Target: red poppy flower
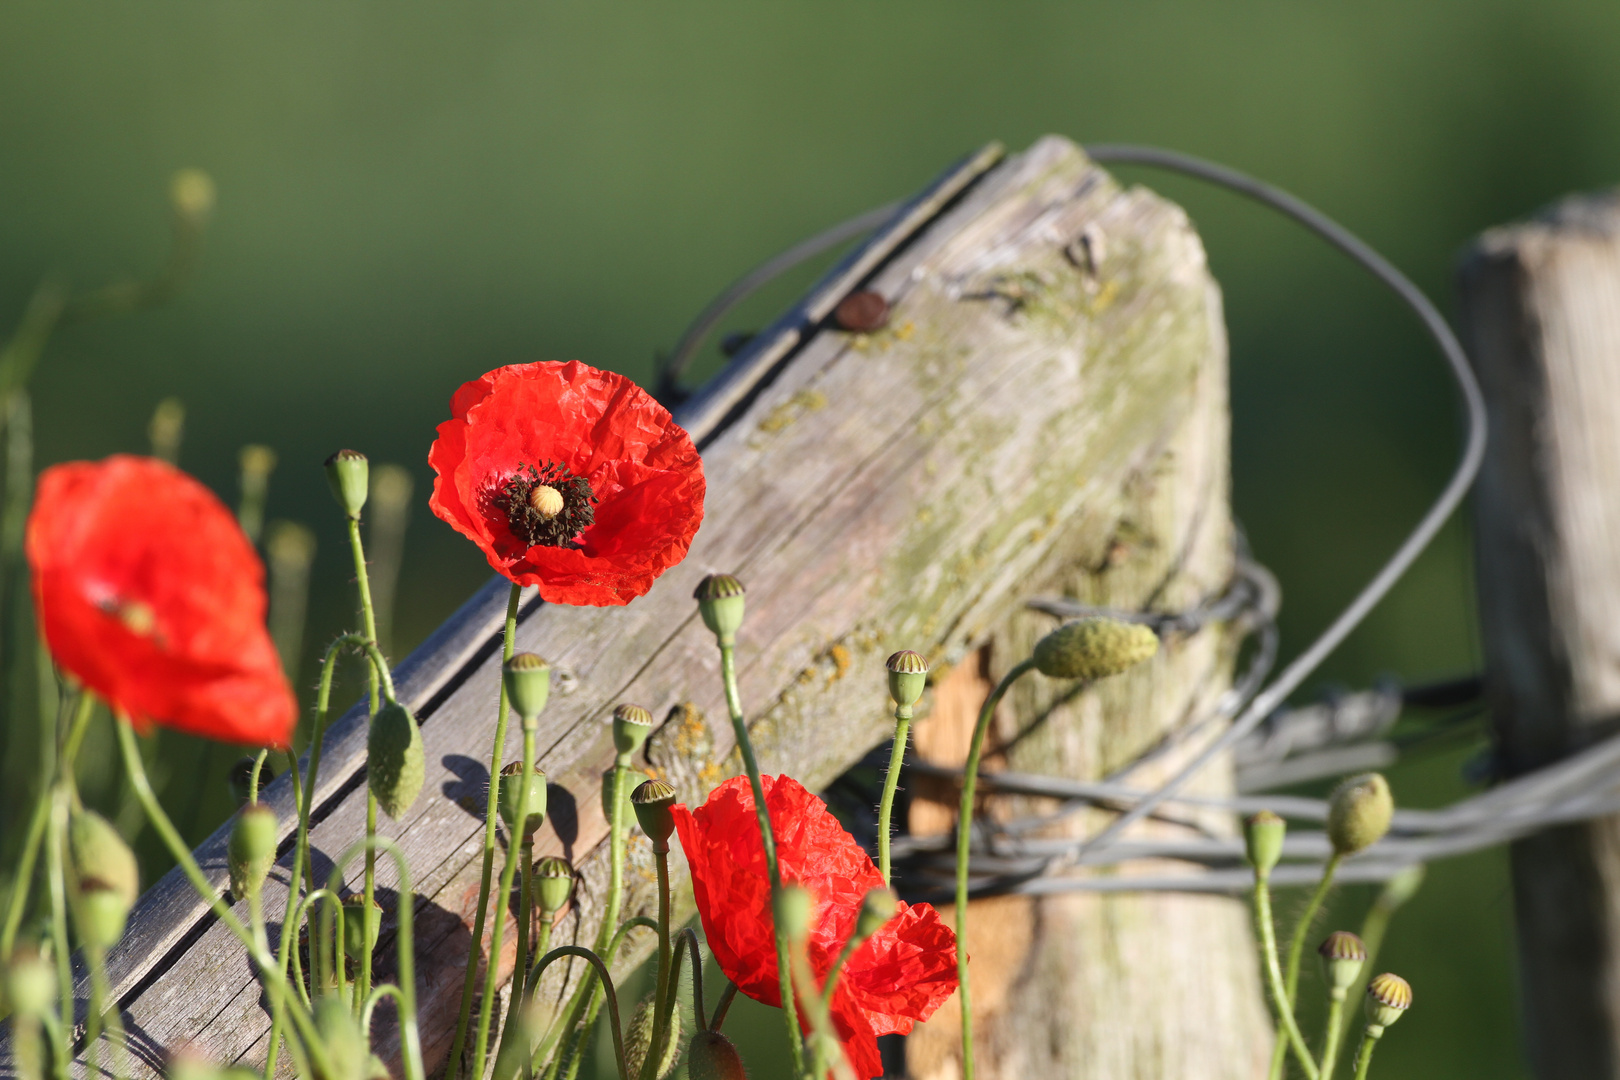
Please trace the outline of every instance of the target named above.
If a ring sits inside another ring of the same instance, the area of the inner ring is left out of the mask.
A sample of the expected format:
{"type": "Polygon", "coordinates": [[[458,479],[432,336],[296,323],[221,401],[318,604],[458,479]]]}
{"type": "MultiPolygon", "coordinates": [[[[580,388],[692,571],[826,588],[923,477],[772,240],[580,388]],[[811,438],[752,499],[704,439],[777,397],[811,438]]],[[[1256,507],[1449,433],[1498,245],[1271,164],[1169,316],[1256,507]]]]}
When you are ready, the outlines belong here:
{"type": "Polygon", "coordinates": [[[118,454],[101,462],[70,462],[45,470],[27,526],[26,546],[39,625],[58,664],[139,725],[150,721],[205,737],[260,746],[288,747],[296,719],[296,705],[263,622],[267,606],[261,562],[230,511],[199,482],[159,460],[118,454]]]}
{"type": "MultiPolygon", "coordinates": [[[[710,948],[720,969],[748,996],[778,1008],[780,1003],[769,881],[749,779],[745,775],[723,782],[695,812],[680,804],[673,808],[680,841],[690,866],[696,902],[710,948]]],[[[847,1056],[858,1077],[882,1075],[876,1035],[909,1032],[917,1021],[926,1020],[957,987],[955,935],[931,905],[900,903],[897,916],[853,953],[843,967],[831,1008],[847,1056]]],[[[762,783],[778,843],[779,868],[784,882],[798,884],[816,896],[818,911],[808,944],[811,967],[823,980],[854,929],[863,897],[884,883],[874,863],[817,798],[791,777],[764,777],[762,783]]]]}
{"type": "Polygon", "coordinates": [[[700,459],[688,435],[654,399],[625,377],[573,361],[507,365],[461,386],[451,400],[452,419],[441,424],[428,460],[437,473],[430,505],[437,515],[481,547],[493,569],[519,585],[535,585],[548,602],[596,606],[622,605],[645,593],[657,577],[684,557],[701,520],[705,486],[700,459]]]}

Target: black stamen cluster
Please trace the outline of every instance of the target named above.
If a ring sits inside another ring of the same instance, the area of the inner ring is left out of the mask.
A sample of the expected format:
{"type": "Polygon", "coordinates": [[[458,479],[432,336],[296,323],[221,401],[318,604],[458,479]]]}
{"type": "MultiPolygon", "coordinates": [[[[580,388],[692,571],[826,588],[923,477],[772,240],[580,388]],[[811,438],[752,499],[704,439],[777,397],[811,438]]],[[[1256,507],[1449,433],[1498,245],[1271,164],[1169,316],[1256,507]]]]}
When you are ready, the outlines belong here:
{"type": "Polygon", "coordinates": [[[505,482],[496,501],[505,513],[512,533],[530,545],[565,547],[573,544],[578,534],[594,522],[593,504],[597,501],[587,479],[574,475],[562,466],[547,462],[539,466],[519,465],[519,471],[505,482]],[[564,508],[556,515],[548,519],[534,511],[530,504],[531,493],[540,486],[550,486],[562,496],[564,508]]]}

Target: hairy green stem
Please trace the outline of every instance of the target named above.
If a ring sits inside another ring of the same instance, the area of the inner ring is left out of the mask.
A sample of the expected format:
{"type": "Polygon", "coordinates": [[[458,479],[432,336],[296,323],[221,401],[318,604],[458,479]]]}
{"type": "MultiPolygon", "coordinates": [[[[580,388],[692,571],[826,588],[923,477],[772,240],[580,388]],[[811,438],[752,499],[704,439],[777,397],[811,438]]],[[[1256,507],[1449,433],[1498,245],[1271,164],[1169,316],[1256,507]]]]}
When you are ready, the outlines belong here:
{"type": "Polygon", "coordinates": [[[1345,1009],[1345,996],[1342,990],[1330,999],[1324,1030],[1323,1048],[1320,1057],[1320,1070],[1323,1080],[1331,1080],[1335,1071],[1342,1028],[1342,1020],[1345,1009]]]}
{"type": "Polygon", "coordinates": [[[670,927],[670,895],[668,861],[668,840],[653,844],[658,890],[658,967],[654,1003],[651,1047],[642,1064],[641,1080],[655,1080],[662,1055],[662,1049],[675,991],[671,974],[672,955],[670,927]]]}
{"type": "Polygon", "coordinates": [[[53,1042],[53,1053],[59,1077],[66,1079],[71,1051],[67,1038],[76,1021],[65,893],[66,879],[64,856],[68,840],[67,795],[64,785],[54,784],[50,794],[51,809],[49,834],[46,844],[49,901],[51,916],[51,934],[58,985],[60,1028],[53,1042]]]}
{"type": "MultiPolygon", "coordinates": [[[[480,1005],[473,1061],[472,1077],[483,1077],[499,974],[499,963],[506,914],[518,865],[522,860],[522,845],[515,836],[510,836],[500,879],[499,901],[495,921],[490,933],[489,959],[486,965],[484,991],[480,1005]]],[[[523,727],[523,752],[519,794],[512,828],[514,833],[521,834],[527,821],[529,790],[534,767],[536,732],[534,723],[524,722],[523,727]]],[[[491,775],[498,777],[498,770],[491,775]]]]}
{"type": "Polygon", "coordinates": [[[1255,922],[1262,955],[1264,975],[1282,1033],[1278,1041],[1293,1049],[1296,1057],[1309,1080],[1319,1080],[1320,1071],[1309,1052],[1297,1023],[1286,988],[1278,958],[1274,921],[1272,914],[1268,874],[1257,874],[1254,895],[1255,922]]]}
{"type": "Polygon", "coordinates": [[[501,1056],[517,1028],[517,1018],[526,995],[530,953],[528,935],[529,926],[533,919],[533,846],[532,835],[525,831],[522,842],[522,853],[519,868],[519,911],[514,969],[506,1019],[498,1045],[497,1058],[501,1056]]]}
{"type": "MultiPolygon", "coordinates": [[[[767,864],[773,907],[782,887],[774,829],[771,821],[758,765],[745,722],[735,668],[735,646],[722,641],[720,645],[723,681],[728,708],[738,747],[750,781],[767,864]]],[[[775,928],[773,923],[783,1015],[788,1034],[795,1076],[803,1075],[805,1067],[802,1035],[799,1028],[788,939],[779,926],[775,928]]]]}
{"type": "MultiPolygon", "coordinates": [[[[52,799],[51,789],[47,787],[35,804],[8,902],[3,926],[0,930],[0,962],[11,956],[26,907],[36,859],[46,831],[52,799]]],[[[58,761],[61,772],[71,779],[74,759],[94,710],[94,696],[82,692],[58,761]]],[[[49,757],[51,749],[48,739],[43,747],[49,757]]],[[[51,769],[47,769],[44,775],[50,775],[51,769]]]]}
{"type": "MultiPolygon", "coordinates": [[[[1305,943],[1317,915],[1330,890],[1343,856],[1335,851],[1325,863],[1322,876],[1295,926],[1291,937],[1285,973],[1285,986],[1290,1012],[1297,1003],[1297,992],[1301,965],[1305,943]]],[[[1287,1049],[1283,1036],[1279,1035],[1273,1050],[1269,1080],[1281,1080],[1287,1049]]]]}
{"type": "Polygon", "coordinates": [[[1379,1037],[1374,1035],[1369,1028],[1365,1033],[1358,1049],[1356,1064],[1355,1080],[1367,1080],[1370,1068],[1370,1062],[1379,1037]]]}
{"type": "MultiPolygon", "coordinates": [[[[358,515],[347,518],[349,540],[354,563],[364,632],[369,652],[377,649],[376,621],[358,515]]],[[[368,684],[370,712],[374,717],[380,706],[380,679],[387,671],[386,662],[381,661],[380,653],[375,656],[368,675],[368,684]]],[[[365,859],[363,894],[363,911],[369,913],[373,908],[375,892],[375,848],[367,847],[365,859]]],[[[358,981],[357,1006],[370,992],[372,968],[371,949],[362,948],[358,981]]],[[[368,840],[376,836],[378,807],[376,798],[368,786],[367,796],[366,836],[368,840]]],[[[391,686],[389,700],[393,698],[391,686]]]]}
{"type": "Polygon", "coordinates": [[[963,1080],[973,1080],[974,1072],[972,1015],[966,938],[968,899],[968,867],[976,785],[985,738],[996,707],[1015,681],[1034,668],[1034,659],[1025,659],[1009,670],[983,704],[974,729],[965,766],[957,827],[955,903],[957,961],[962,1022],[963,1080]]]}
{"type": "Polygon", "coordinates": [[[623,1080],[629,1080],[623,1042],[622,1032],[615,988],[608,967],[601,957],[590,950],[575,946],[559,946],[541,958],[537,966],[536,978],[542,974],[549,965],[564,956],[575,956],[585,959],[593,968],[605,989],[605,997],[609,1012],[618,1075],[623,1080]]]}
{"type": "Polygon", "coordinates": [[[897,705],[894,712],[896,722],[890,758],[879,807],[878,832],[879,856],[879,867],[885,886],[890,883],[891,814],[900,772],[903,764],[912,714],[912,707],[908,705],[897,705]]]}
{"type": "MultiPolygon", "coordinates": [[[[508,719],[508,702],[504,678],[499,693],[498,714],[489,774],[490,778],[485,821],[480,887],[457,1024],[447,1065],[446,1080],[456,1080],[460,1073],[474,994],[492,881],[496,842],[499,776],[503,761],[508,719]]],[[[510,661],[515,652],[516,622],[522,587],[514,582],[510,588],[504,629],[503,662],[510,661]]],[[[489,962],[492,967],[497,962],[492,952],[489,962]]],[[[473,1073],[473,1080],[482,1080],[481,1073],[473,1073]]]]}
{"type": "MultiPolygon", "coordinates": [[[[574,1035],[584,1009],[588,992],[600,989],[601,985],[591,973],[587,973],[564,1015],[565,1019],[562,1027],[549,1032],[530,1059],[537,1063],[574,1035]]],[[[599,953],[610,965],[617,954],[630,930],[640,927],[657,931],[658,925],[655,920],[642,916],[636,916],[624,921],[613,934],[606,950],[599,953]]],[[[561,1046],[561,1051],[551,1059],[545,1074],[549,1077],[557,1076],[565,1057],[576,1071],[580,1057],[576,1052],[581,1042],[576,1039],[561,1046]]],[[[583,1035],[595,1017],[593,1013],[577,1034],[583,1035]]],[[[530,979],[537,984],[539,976],[539,964],[530,979]]]]}
{"type": "Polygon", "coordinates": [[[342,883],[344,867],[361,851],[381,851],[389,855],[395,863],[397,879],[396,938],[401,1043],[405,1080],[423,1080],[424,1073],[415,998],[414,947],[414,895],[407,861],[401,848],[394,841],[380,837],[368,837],[349,848],[336,862],[329,877],[329,889],[335,893],[342,883]]]}
{"type": "Polygon", "coordinates": [[[730,1007],[738,991],[737,985],[729,980],[716,1006],[715,1011],[708,1023],[708,1029],[716,1032],[720,1031],[730,1007]]]}

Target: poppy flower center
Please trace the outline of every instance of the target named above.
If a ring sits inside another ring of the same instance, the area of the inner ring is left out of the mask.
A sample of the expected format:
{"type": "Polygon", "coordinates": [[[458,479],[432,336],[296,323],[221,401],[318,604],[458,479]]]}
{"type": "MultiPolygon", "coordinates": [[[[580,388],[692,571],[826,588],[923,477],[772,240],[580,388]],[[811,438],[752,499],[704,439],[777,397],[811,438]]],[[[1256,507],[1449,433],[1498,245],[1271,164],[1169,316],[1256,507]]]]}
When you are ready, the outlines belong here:
{"type": "Polygon", "coordinates": [[[540,466],[520,465],[518,471],[502,485],[495,501],[506,517],[513,534],[531,546],[565,547],[573,544],[579,533],[594,523],[593,504],[597,501],[587,479],[573,474],[562,466],[547,462],[540,466]]]}

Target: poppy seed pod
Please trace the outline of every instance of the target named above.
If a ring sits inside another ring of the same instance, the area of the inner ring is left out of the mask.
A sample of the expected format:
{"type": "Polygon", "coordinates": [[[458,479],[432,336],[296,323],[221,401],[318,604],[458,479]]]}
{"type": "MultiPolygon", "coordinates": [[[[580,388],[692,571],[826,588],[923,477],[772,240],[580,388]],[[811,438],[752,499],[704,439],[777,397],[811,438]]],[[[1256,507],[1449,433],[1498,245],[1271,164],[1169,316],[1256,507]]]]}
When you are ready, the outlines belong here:
{"type": "Polygon", "coordinates": [[[677,798],[674,788],[663,780],[649,779],[638,785],[631,795],[631,803],[641,828],[653,842],[655,851],[667,850],[667,842],[675,827],[674,820],[671,810],[677,798]]]}
{"type": "Polygon", "coordinates": [[[14,1013],[23,1016],[39,1017],[49,1013],[54,1008],[56,993],[56,978],[52,967],[33,947],[23,946],[17,948],[0,973],[4,975],[4,1001],[14,1013]]]}
{"type": "Polygon", "coordinates": [[[883,928],[898,912],[898,897],[890,888],[871,889],[865,895],[857,918],[856,931],[857,936],[862,939],[868,938],[883,928]]]}
{"type": "Polygon", "coordinates": [[[75,875],[82,880],[94,880],[116,890],[126,910],[132,908],[139,895],[139,872],[135,855],[112,824],[94,811],[80,810],[72,815],[69,826],[69,846],[75,875]]]}
{"type": "Polygon", "coordinates": [[[425,779],[425,754],[418,725],[411,713],[397,702],[387,702],[372,719],[368,741],[368,783],[380,806],[392,818],[398,820],[411,805],[419,794],[425,779]]]}
{"type": "Polygon", "coordinates": [[[1246,857],[1259,875],[1264,876],[1272,870],[1280,859],[1286,831],[1286,823],[1281,817],[1268,810],[1263,810],[1245,820],[1245,835],[1246,857]]]}
{"type": "MultiPolygon", "coordinates": [[[[523,763],[519,761],[510,763],[501,770],[498,797],[498,807],[501,818],[510,830],[515,830],[520,798],[524,790],[522,781],[523,763]]],[[[525,820],[522,831],[525,837],[531,835],[543,824],[547,809],[547,778],[536,763],[531,772],[527,792],[525,820]]]]}
{"type": "Polygon", "coordinates": [[[612,729],[615,748],[619,757],[627,759],[641,747],[651,731],[652,717],[648,710],[638,705],[625,703],[616,707],[613,714],[612,729]]]}
{"type": "Polygon", "coordinates": [[[736,1047],[719,1031],[699,1030],[689,1042],[686,1060],[689,1080],[747,1080],[747,1073],[736,1047]]]}
{"type": "Polygon", "coordinates": [[[1387,782],[1381,774],[1368,773],[1349,778],[1340,783],[1329,796],[1329,811],[1326,830],[1335,852],[1341,855],[1348,855],[1365,849],[1383,837],[1389,831],[1394,809],[1393,799],[1387,782]]]}
{"type": "Polygon", "coordinates": [[[551,675],[550,664],[537,654],[524,652],[516,654],[503,664],[502,674],[510,705],[526,726],[532,724],[544,709],[549,697],[551,675]]]}
{"type": "Polygon", "coordinates": [[[745,608],[745,588],[736,577],[725,574],[711,574],[702,580],[694,593],[704,623],[723,646],[734,644],[736,633],[743,621],[745,608]]]}
{"type": "Polygon", "coordinates": [[[244,807],[234,822],[228,845],[228,863],[232,893],[239,898],[246,898],[259,892],[275,860],[279,838],[279,825],[276,815],[268,806],[261,802],[244,807]]]}
{"type": "Polygon", "coordinates": [[[343,903],[344,925],[344,950],[349,959],[358,963],[365,953],[374,949],[380,934],[382,908],[374,899],[371,903],[368,916],[362,920],[362,913],[366,911],[363,894],[347,897],[343,903]]]}
{"type": "Polygon", "coordinates": [[[904,650],[891,654],[886,663],[890,696],[898,708],[909,711],[921,697],[925,687],[930,666],[926,658],[914,651],[904,650]]]}
{"type": "Polygon", "coordinates": [[[1092,680],[1120,673],[1154,656],[1158,648],[1158,637],[1148,626],[1102,617],[1092,617],[1065,624],[1042,638],[1032,651],[1036,669],[1048,677],[1092,680]]]}
{"type": "Polygon", "coordinates": [[[776,923],[790,940],[798,941],[808,934],[814,917],[815,901],[807,889],[794,885],[787,885],[777,892],[773,900],[773,910],[776,923]]]}
{"type": "Polygon", "coordinates": [[[1385,972],[1373,978],[1367,986],[1367,1012],[1369,1033],[1380,1037],[1384,1028],[1397,1021],[1412,1004],[1413,997],[1410,985],[1399,976],[1385,972]]]}
{"type": "Polygon", "coordinates": [[[329,484],[335,499],[350,519],[358,519],[367,500],[369,488],[369,461],[365,454],[349,449],[340,449],[327,458],[324,464],[329,484]]]}
{"type": "MultiPolygon", "coordinates": [[[[624,1044],[627,1072],[630,1077],[639,1077],[653,1044],[655,1022],[654,995],[647,995],[637,1006],[624,1037],[624,1044]]],[[[671,1012],[663,1034],[664,1038],[655,1073],[655,1080],[663,1080],[673,1073],[680,1048],[681,1022],[679,1008],[671,1012]]]]}
{"type": "Polygon", "coordinates": [[[555,913],[566,904],[574,884],[574,870],[566,859],[556,856],[548,856],[537,861],[533,866],[534,886],[542,913],[548,915],[555,913]]]}
{"type": "Polygon", "coordinates": [[[1322,960],[1324,979],[1333,1000],[1342,1001],[1351,985],[1356,981],[1367,958],[1366,946],[1357,935],[1346,931],[1334,931],[1317,948],[1322,960]]]}

